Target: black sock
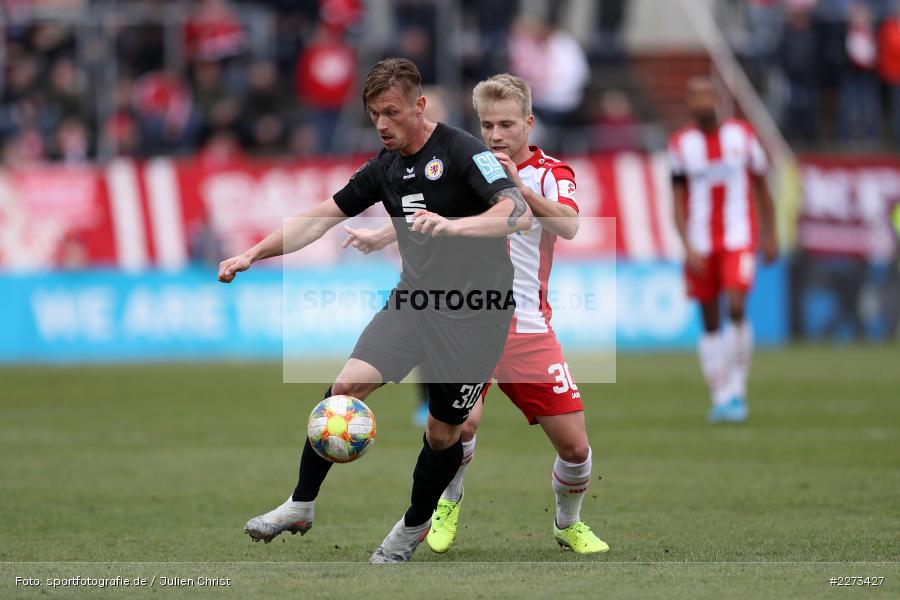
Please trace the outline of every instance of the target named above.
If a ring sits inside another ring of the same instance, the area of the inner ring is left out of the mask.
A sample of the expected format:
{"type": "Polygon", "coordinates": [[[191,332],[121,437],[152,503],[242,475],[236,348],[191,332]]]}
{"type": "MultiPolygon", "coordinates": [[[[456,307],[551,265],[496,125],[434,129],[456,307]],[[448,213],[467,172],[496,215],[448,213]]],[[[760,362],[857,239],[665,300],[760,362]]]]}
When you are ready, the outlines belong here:
{"type": "MultiPolygon", "coordinates": [[[[328,473],[333,463],[319,456],[312,447],[307,438],[301,456],[298,482],[292,495],[292,500],[308,502],[313,500],[317,497],[321,485],[328,473]]],[[[323,397],[328,398],[333,394],[330,386],[323,397]]]]}
{"type": "Polygon", "coordinates": [[[430,448],[426,440],[415,467],[413,475],[413,485],[411,497],[411,505],[405,514],[404,521],[407,527],[417,526],[426,522],[431,516],[436,507],[441,495],[455,475],[458,470],[463,458],[463,448],[461,439],[454,444],[443,450],[435,451],[430,448]]]}

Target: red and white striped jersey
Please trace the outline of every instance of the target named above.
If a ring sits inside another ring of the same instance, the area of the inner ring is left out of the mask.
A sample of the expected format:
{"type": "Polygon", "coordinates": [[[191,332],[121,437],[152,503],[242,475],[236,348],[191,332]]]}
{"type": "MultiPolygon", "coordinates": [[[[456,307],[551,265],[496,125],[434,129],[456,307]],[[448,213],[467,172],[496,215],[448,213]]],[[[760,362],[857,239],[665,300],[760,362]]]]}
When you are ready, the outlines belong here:
{"type": "MultiPolygon", "coordinates": [[[[548,280],[552,264],[554,244],[557,236],[543,228],[536,218],[529,232],[510,234],[510,254],[514,267],[513,291],[517,304],[510,331],[516,333],[542,333],[550,331],[551,308],[548,301],[548,280]]],[[[547,200],[563,203],[579,211],[575,195],[576,186],[573,170],[564,162],[547,155],[539,147],[531,146],[533,154],[525,163],[517,165],[522,183],[547,200]]]]}
{"type": "Polygon", "coordinates": [[[754,248],[756,243],[756,211],[750,179],[750,175],[764,175],[768,168],[766,156],[757,137],[748,123],[735,119],[728,119],[721,123],[715,132],[707,134],[694,126],[687,127],[675,133],[670,140],[668,152],[671,171],[674,176],[685,176],[688,188],[686,229],[688,240],[695,250],[704,255],[721,250],[735,251],[754,248]]]}

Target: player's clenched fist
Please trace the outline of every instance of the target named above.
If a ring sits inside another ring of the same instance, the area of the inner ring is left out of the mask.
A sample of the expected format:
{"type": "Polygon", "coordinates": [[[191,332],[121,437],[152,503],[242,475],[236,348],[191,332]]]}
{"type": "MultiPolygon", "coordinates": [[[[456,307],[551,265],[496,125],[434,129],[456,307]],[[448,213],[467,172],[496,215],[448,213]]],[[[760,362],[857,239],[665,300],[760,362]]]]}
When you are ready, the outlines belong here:
{"type": "Polygon", "coordinates": [[[245,271],[250,268],[252,261],[248,256],[243,254],[227,259],[221,262],[219,267],[218,280],[224,283],[230,283],[235,277],[238,272],[245,271]]]}

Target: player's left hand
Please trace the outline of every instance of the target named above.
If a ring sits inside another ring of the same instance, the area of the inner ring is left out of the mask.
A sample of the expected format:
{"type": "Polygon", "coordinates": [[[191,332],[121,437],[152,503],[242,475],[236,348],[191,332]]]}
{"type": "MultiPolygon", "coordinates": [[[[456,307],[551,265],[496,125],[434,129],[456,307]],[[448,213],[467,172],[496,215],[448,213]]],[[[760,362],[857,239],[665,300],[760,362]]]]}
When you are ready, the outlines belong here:
{"type": "Polygon", "coordinates": [[[411,231],[422,233],[433,237],[444,236],[452,236],[456,235],[456,229],[453,221],[435,213],[424,210],[418,210],[413,215],[413,221],[411,231]]]}
{"type": "Polygon", "coordinates": [[[518,168],[509,156],[502,152],[494,152],[495,156],[507,172],[507,176],[518,188],[523,188],[523,183],[519,175],[518,168]]]}
{"type": "Polygon", "coordinates": [[[762,245],[762,251],[765,264],[771,264],[778,258],[778,245],[776,239],[774,235],[767,235],[763,236],[762,245]]]}

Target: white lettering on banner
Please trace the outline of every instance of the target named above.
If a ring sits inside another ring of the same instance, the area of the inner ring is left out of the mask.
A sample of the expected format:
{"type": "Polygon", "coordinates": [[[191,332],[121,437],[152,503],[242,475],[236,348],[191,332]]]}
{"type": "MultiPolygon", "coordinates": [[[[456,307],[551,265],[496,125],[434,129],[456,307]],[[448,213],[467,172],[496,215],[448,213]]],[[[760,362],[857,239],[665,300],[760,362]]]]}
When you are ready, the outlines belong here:
{"type": "Polygon", "coordinates": [[[32,301],[32,309],[39,334],[45,341],[66,341],[83,340],[95,342],[112,340],[115,329],[113,313],[114,301],[114,292],[108,288],[93,286],[76,291],[62,289],[40,289],[35,292],[32,301]]]}
{"type": "MultiPolygon", "coordinates": [[[[303,167],[295,169],[275,168],[268,169],[259,178],[248,172],[232,171],[208,174],[200,185],[200,195],[215,231],[227,244],[226,253],[236,253],[254,244],[272,230],[282,225],[284,219],[293,217],[304,210],[321,202],[345,185],[353,170],[343,165],[334,165],[326,167],[303,167]]],[[[333,244],[312,244],[304,250],[304,261],[308,264],[332,264],[338,257],[333,244]]]]}
{"type": "Polygon", "coordinates": [[[228,334],[224,302],[220,291],[203,286],[194,288],[167,286],[157,289],[141,286],[136,288],[126,297],[121,326],[123,335],[127,338],[172,339],[186,339],[193,338],[205,340],[224,339],[228,334]]]}
{"type": "Polygon", "coordinates": [[[240,334],[252,337],[260,337],[278,339],[282,336],[283,321],[282,317],[283,297],[282,285],[278,284],[258,284],[241,288],[237,295],[236,305],[237,311],[237,327],[240,334]]]}
{"type": "Polygon", "coordinates": [[[683,277],[679,271],[649,270],[643,273],[620,273],[617,280],[618,294],[618,322],[621,334],[625,337],[648,337],[664,339],[673,337],[683,332],[690,323],[693,309],[685,293],[683,277]]]}
{"type": "Polygon", "coordinates": [[[576,273],[563,271],[552,276],[547,299],[553,311],[552,324],[553,328],[562,335],[568,335],[583,340],[591,340],[604,347],[613,347],[615,341],[616,319],[616,282],[615,267],[595,272],[588,276],[582,276],[576,273]]]}
{"type": "Polygon", "coordinates": [[[891,227],[889,215],[893,205],[900,202],[900,169],[875,166],[835,167],[806,165],[803,170],[804,199],[798,229],[799,246],[809,249],[863,255],[874,260],[886,260],[892,256],[896,248],[895,235],[891,227]]]}

